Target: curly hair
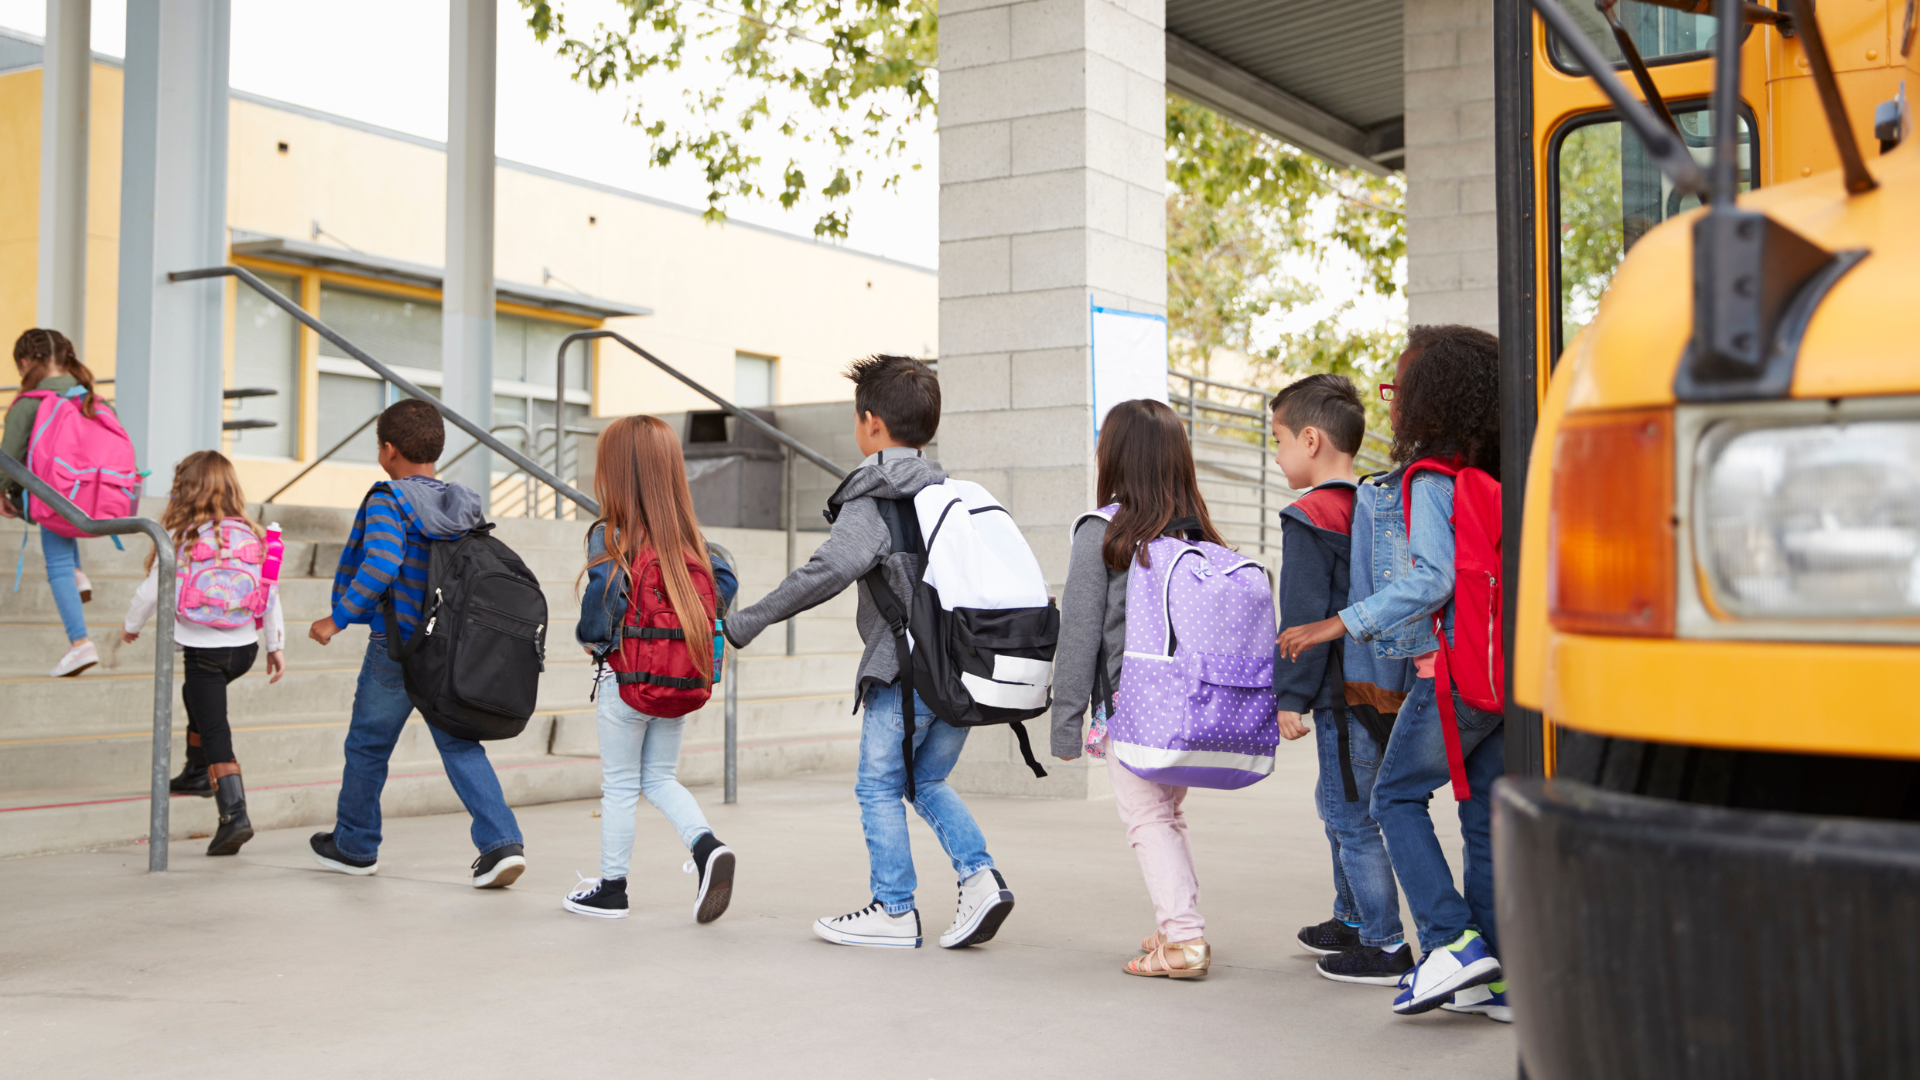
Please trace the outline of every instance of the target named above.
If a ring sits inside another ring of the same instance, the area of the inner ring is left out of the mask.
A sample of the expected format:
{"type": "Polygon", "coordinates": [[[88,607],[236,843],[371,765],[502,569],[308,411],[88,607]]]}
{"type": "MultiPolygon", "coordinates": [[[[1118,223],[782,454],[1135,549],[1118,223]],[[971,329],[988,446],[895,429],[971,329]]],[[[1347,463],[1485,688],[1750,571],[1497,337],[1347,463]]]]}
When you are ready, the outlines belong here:
{"type": "Polygon", "coordinates": [[[1415,326],[1409,334],[1408,358],[1397,389],[1399,409],[1391,456],[1395,462],[1403,463],[1428,457],[1459,458],[1464,465],[1479,468],[1498,477],[1500,464],[1499,402],[1500,382],[1498,338],[1485,331],[1462,325],[1428,326],[1415,326]]]}

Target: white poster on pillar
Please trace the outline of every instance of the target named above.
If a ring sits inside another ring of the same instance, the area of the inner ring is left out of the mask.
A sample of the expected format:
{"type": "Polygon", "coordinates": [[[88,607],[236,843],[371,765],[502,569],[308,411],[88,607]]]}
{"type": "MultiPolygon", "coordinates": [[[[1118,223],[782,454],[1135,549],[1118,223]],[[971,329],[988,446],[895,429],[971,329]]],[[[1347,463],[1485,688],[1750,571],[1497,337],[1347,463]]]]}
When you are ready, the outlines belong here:
{"type": "Polygon", "coordinates": [[[1168,323],[1164,316],[1093,305],[1091,309],[1091,352],[1094,427],[1096,436],[1108,411],[1119,402],[1143,397],[1164,403],[1168,402],[1168,323]]]}

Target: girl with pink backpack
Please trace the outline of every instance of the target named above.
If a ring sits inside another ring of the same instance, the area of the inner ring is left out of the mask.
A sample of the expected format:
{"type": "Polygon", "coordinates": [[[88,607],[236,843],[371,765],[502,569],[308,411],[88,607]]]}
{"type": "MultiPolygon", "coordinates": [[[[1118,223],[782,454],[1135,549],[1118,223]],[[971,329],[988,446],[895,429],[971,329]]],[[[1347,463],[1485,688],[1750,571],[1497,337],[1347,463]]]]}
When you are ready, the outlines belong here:
{"type": "MultiPolygon", "coordinates": [[[[259,653],[258,633],[265,632],[269,683],[277,683],[285,672],[283,623],[277,581],[283,548],[277,524],[263,528],[246,514],[245,500],[232,463],[217,451],[190,453],[177,467],[169,502],[160,522],[175,541],[176,579],[175,644],[183,653],[184,682],[182,696],[188,716],[186,766],[170,785],[175,793],[215,797],[220,823],[209,844],[208,855],[235,855],[253,834],[228,719],[227,686],[250,670],[259,653]]],[[[123,640],[132,643],[159,607],[156,555],[147,557],[148,576],[135,593],[124,623],[123,640]]]]}
{"type": "MultiPolygon", "coordinates": [[[[22,390],[8,409],[0,448],[97,519],[131,515],[140,483],[131,442],[108,406],[96,395],[93,374],[79,360],[71,342],[60,332],[36,327],[18,337],[13,352],[22,390]]],[[[86,535],[9,479],[0,490],[0,515],[25,518],[29,527],[38,525],[49,584],[70,648],[49,673],[55,677],[76,676],[99,662],[97,647],[89,638],[82,605],[91,599],[91,584],[80,568],[78,539],[86,535]]],[[[21,575],[17,568],[13,587],[18,591],[21,575]]]]}
{"type": "Polygon", "coordinates": [[[1123,972],[1144,977],[1194,978],[1206,975],[1212,958],[1198,906],[1199,889],[1183,806],[1189,786],[1239,788],[1271,772],[1276,733],[1272,692],[1273,607],[1266,570],[1227,549],[1209,517],[1182,422],[1165,403],[1142,399],[1120,402],[1102,419],[1096,452],[1099,510],[1081,516],[1074,525],[1055,662],[1051,749],[1063,761],[1088,753],[1105,758],[1117,808],[1143,873],[1158,923],[1123,972]],[[1176,622],[1192,626],[1196,610],[1205,616],[1197,642],[1174,642],[1176,622]],[[1091,702],[1094,722],[1083,743],[1082,719],[1091,702]],[[1209,685],[1202,689],[1184,681],[1196,673],[1209,685]]]}

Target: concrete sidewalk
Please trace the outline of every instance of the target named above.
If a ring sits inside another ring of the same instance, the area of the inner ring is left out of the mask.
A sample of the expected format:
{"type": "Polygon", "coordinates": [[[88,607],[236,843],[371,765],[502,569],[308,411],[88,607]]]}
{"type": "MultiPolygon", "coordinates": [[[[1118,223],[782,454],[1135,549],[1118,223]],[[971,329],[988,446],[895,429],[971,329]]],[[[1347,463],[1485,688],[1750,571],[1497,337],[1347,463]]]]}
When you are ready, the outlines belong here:
{"type": "MultiPolygon", "coordinates": [[[[511,890],[478,892],[466,884],[472,852],[464,815],[389,820],[380,875],[365,880],[321,872],[308,856],[306,828],[260,834],[238,858],[206,859],[202,842],[175,842],[172,873],[147,875],[144,846],[1,863],[0,1048],[9,1075],[155,1077],[255,1074],[286,1078],[653,1076],[870,1078],[1321,1076],[1507,1077],[1515,1073],[1512,1029],[1474,1016],[1392,1017],[1389,989],[1323,981],[1292,938],[1298,927],[1327,917],[1331,891],[1328,851],[1311,802],[1312,746],[1283,745],[1279,775],[1242,793],[1196,791],[1188,802],[1215,962],[1207,980],[1175,983],[1119,973],[1153,916],[1111,803],[969,798],[1019,906],[993,943],[952,953],[933,946],[954,905],[953,876],[929,830],[913,818],[926,949],[894,951],[839,948],[811,937],[809,922],[867,902],[866,863],[850,776],[820,774],[744,785],[738,806],[722,806],[717,786],[694,789],[720,836],[741,853],[735,901],[726,917],[704,928],[691,921],[693,879],[678,872],[685,854],[660,816],[642,804],[631,885],[634,916],[622,922],[566,914],[558,903],[579,873],[597,874],[597,801],[521,808],[531,868],[511,890]]],[[[1450,810],[1443,813],[1447,850],[1457,855],[1450,810]]]]}

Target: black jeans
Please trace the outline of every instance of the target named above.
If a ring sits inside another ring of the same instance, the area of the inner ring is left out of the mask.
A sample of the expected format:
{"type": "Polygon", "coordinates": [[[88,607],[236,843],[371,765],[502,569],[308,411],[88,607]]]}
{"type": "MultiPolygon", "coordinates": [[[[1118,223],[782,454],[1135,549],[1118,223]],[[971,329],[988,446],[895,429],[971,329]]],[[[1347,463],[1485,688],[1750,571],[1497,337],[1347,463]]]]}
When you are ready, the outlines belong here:
{"type": "Polygon", "coordinates": [[[187,731],[191,735],[198,735],[206,763],[212,764],[235,761],[227,704],[226,686],[250,670],[258,654],[258,643],[238,647],[202,648],[184,647],[184,676],[183,697],[188,719],[187,731]]]}

